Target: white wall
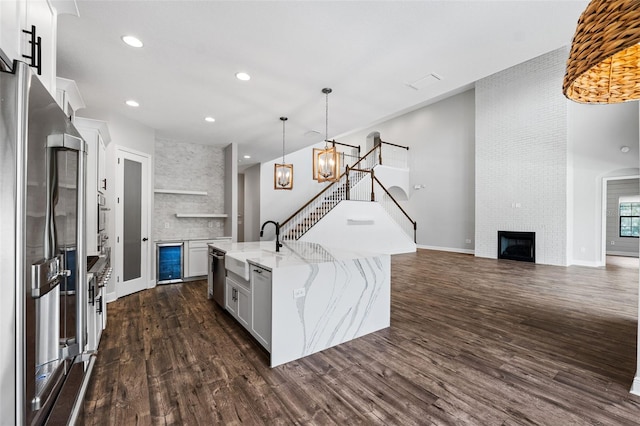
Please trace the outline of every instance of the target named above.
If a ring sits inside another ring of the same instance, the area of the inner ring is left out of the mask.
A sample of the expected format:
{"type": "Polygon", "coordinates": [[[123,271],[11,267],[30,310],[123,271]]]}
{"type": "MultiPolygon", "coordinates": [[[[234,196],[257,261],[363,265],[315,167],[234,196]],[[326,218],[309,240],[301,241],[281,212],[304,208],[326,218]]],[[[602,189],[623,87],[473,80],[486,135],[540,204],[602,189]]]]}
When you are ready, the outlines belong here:
{"type": "Polygon", "coordinates": [[[638,106],[636,102],[606,105],[580,104],[568,101],[568,143],[570,155],[569,176],[572,186],[569,201],[572,206],[570,235],[572,239],[568,253],[568,263],[589,266],[604,266],[605,260],[602,256],[603,249],[602,230],[602,194],[604,177],[637,175],[639,149],[638,118],[638,106]],[[630,146],[630,151],[625,154],[620,151],[620,146],[630,146]]]}
{"type": "MultiPolygon", "coordinates": [[[[631,388],[631,392],[635,394],[640,396],[640,325],[638,328],[638,336],[636,342],[637,352],[637,356],[636,371],[634,380],[631,388]]],[[[638,310],[638,321],[640,324],[640,291],[639,291],[638,310]]],[[[639,110],[638,121],[638,129],[640,135],[640,112],[639,110]]],[[[640,156],[636,155],[636,159],[640,164],[640,156]]],[[[639,278],[639,290],[640,290],[640,276],[639,278]]]]}
{"type": "MultiPolygon", "coordinates": [[[[274,167],[275,162],[281,163],[282,157],[261,164],[260,171],[260,225],[269,219],[281,223],[285,220],[305,203],[330,183],[319,183],[312,179],[312,148],[324,147],[323,142],[286,155],[285,160],[287,164],[293,164],[294,179],[292,190],[276,190],[273,185],[274,167]]],[[[275,233],[272,225],[265,229],[263,240],[274,239],[275,233]]]]}
{"type": "MultiPolygon", "coordinates": [[[[466,252],[472,251],[474,234],[474,91],[470,90],[404,115],[336,139],[340,142],[361,146],[363,154],[367,152],[365,148],[367,135],[375,131],[380,131],[382,140],[410,147],[410,187],[416,184],[426,185],[424,189],[410,191],[409,200],[399,202],[417,223],[417,243],[419,247],[427,247],[466,252]]],[[[286,156],[286,161],[294,164],[295,178],[293,192],[273,190],[271,186],[261,191],[261,221],[273,219],[282,221],[314,195],[322,189],[324,185],[312,180],[311,147],[286,156]]],[[[273,162],[263,164],[262,181],[265,185],[272,180],[273,162]]]]}
{"type": "Polygon", "coordinates": [[[373,253],[393,254],[415,252],[416,246],[412,239],[402,229],[387,213],[379,203],[372,203],[364,201],[343,201],[334,208],[320,221],[306,233],[299,240],[321,244],[326,247],[335,247],[343,249],[369,251],[373,253]]]}
{"type": "Polygon", "coordinates": [[[232,237],[232,241],[236,242],[238,231],[237,227],[238,205],[238,149],[236,144],[233,143],[224,148],[224,208],[227,215],[224,226],[224,235],[232,237]]]}
{"type": "Polygon", "coordinates": [[[375,131],[380,132],[381,140],[409,147],[410,191],[408,201],[397,200],[417,224],[416,240],[418,247],[465,252],[473,252],[475,199],[474,195],[475,153],[474,145],[475,129],[475,95],[473,89],[446,99],[340,139],[345,143],[365,145],[367,135],[375,131]],[[425,185],[423,189],[412,189],[416,185],[425,185]]]}
{"type": "Polygon", "coordinates": [[[476,83],[476,256],[497,258],[497,230],[536,232],[536,263],[566,265],[567,231],[567,102],[561,91],[567,51],[560,49],[485,78],[476,83]]]}
{"type": "Polygon", "coordinates": [[[261,166],[258,164],[245,170],[244,173],[245,190],[244,195],[244,237],[246,242],[259,240],[259,229],[261,225],[260,218],[260,197],[261,187],[260,176],[261,166]]]}

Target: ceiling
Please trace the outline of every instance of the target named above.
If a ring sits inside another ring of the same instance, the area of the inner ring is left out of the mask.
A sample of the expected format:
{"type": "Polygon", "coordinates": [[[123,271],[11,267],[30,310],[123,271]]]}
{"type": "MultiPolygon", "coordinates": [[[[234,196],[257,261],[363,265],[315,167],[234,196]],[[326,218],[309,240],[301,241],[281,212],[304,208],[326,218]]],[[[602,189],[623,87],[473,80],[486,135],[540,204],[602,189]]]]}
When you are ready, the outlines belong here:
{"type": "Polygon", "coordinates": [[[570,43],[579,16],[588,1],[183,1],[77,1],[80,16],[59,15],[57,76],[75,80],[89,110],[114,112],[153,128],[157,137],[193,143],[225,146],[237,142],[242,165],[271,160],[282,154],[282,124],[278,117],[287,115],[286,144],[288,153],[324,140],[325,128],[325,96],[321,91],[325,86],[334,89],[329,98],[329,138],[337,137],[420,107],[473,86],[474,81],[570,43]],[[131,34],[142,40],[145,46],[137,50],[122,43],[121,36],[131,34]],[[237,71],[249,72],[252,80],[244,82],[234,78],[237,71]],[[124,104],[130,98],[141,103],[137,109],[124,104]],[[441,79],[420,80],[435,72],[441,79]],[[204,122],[205,115],[215,117],[215,123],[204,122]]]}

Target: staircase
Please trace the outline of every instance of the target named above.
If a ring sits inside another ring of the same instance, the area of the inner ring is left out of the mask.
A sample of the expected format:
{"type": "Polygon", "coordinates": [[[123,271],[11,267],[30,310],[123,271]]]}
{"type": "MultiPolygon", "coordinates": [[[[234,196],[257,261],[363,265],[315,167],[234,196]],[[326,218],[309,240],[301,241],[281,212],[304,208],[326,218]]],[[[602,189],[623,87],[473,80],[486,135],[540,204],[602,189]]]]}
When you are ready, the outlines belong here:
{"type": "Polygon", "coordinates": [[[374,167],[383,163],[383,145],[390,152],[389,159],[391,163],[406,164],[406,160],[408,148],[382,141],[378,139],[374,147],[351,166],[347,165],[345,171],[336,182],[332,183],[314,197],[281,224],[281,236],[283,241],[293,241],[298,240],[341,202],[346,200],[357,201],[378,201],[389,214],[415,243],[416,222],[411,219],[380,181],[375,176],[374,167]],[[398,158],[399,148],[405,152],[405,159],[398,158]]]}

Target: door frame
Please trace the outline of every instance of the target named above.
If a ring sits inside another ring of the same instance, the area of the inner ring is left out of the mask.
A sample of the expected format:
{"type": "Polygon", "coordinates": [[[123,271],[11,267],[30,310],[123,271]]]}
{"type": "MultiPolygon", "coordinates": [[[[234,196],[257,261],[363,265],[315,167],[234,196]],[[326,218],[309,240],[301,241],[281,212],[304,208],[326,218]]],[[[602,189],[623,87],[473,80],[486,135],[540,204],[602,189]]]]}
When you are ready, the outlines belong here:
{"type": "Polygon", "coordinates": [[[142,185],[141,195],[142,215],[141,231],[143,236],[148,236],[147,249],[143,251],[141,261],[141,279],[147,283],[142,289],[155,288],[155,280],[153,280],[152,265],[154,243],[151,237],[153,205],[151,196],[152,168],[152,158],[150,154],[135,150],[124,146],[116,145],[115,150],[116,155],[115,162],[116,166],[115,177],[115,239],[114,246],[115,250],[113,266],[115,274],[115,299],[130,294],[122,290],[123,262],[123,213],[123,205],[117,201],[123,198],[122,192],[124,175],[124,163],[120,164],[120,159],[126,154],[131,154],[142,157],[141,181],[142,185]]]}
{"type": "Polygon", "coordinates": [[[607,232],[607,207],[608,181],[632,179],[640,179],[640,175],[633,175],[611,176],[602,178],[602,187],[601,194],[602,192],[601,209],[601,259],[599,267],[606,266],[607,232]]]}

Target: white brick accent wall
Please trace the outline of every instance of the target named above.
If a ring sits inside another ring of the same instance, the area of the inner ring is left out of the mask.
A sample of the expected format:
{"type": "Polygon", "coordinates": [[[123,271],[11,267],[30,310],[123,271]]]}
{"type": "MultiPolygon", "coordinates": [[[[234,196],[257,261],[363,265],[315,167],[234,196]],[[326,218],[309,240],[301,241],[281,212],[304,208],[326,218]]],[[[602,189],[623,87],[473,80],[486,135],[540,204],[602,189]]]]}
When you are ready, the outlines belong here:
{"type": "Polygon", "coordinates": [[[157,139],[155,151],[155,187],[162,189],[205,191],[208,195],[183,195],[156,193],[154,197],[154,236],[157,241],[176,240],[183,240],[218,237],[224,235],[224,219],[216,218],[177,218],[175,213],[224,213],[224,160],[222,148],[218,147],[161,139],[157,139]]]}
{"type": "Polygon", "coordinates": [[[567,102],[561,91],[565,65],[568,54],[565,49],[560,49],[480,80],[476,85],[476,237],[475,254],[480,257],[497,258],[497,230],[536,232],[536,263],[566,265],[567,239],[567,102]]]}

